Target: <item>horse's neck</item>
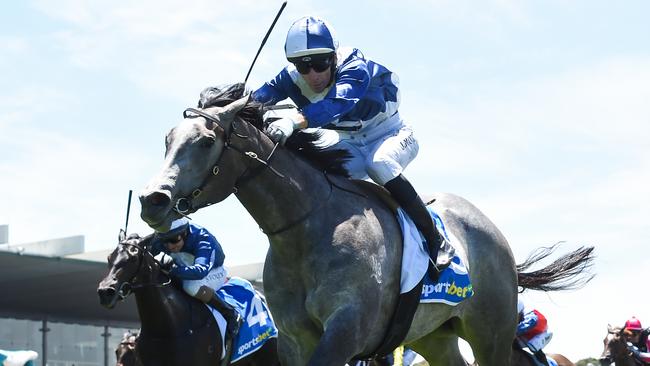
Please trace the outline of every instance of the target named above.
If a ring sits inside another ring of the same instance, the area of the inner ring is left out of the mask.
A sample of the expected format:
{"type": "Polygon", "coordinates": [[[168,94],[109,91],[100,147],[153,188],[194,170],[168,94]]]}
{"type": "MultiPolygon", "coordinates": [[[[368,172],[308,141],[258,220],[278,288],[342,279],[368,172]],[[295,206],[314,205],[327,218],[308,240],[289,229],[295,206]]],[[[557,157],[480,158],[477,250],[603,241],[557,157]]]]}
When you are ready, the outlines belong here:
{"type": "Polygon", "coordinates": [[[270,167],[247,182],[237,191],[236,196],[262,229],[269,232],[274,232],[294,223],[305,219],[316,211],[328,198],[331,191],[331,186],[324,173],[316,169],[304,159],[285,149],[277,149],[270,162],[270,167]],[[282,175],[282,177],[276,174],[273,170],[282,175]]]}
{"type": "Polygon", "coordinates": [[[145,287],[135,291],[136,302],[141,322],[142,328],[157,328],[166,324],[170,324],[170,321],[173,317],[173,308],[163,305],[167,293],[167,289],[156,287],[145,287]]]}
{"type": "Polygon", "coordinates": [[[609,354],[613,356],[615,366],[636,366],[638,365],[634,358],[626,352],[627,346],[625,342],[622,338],[615,338],[609,341],[609,343],[605,346],[608,348],[609,354]],[[621,347],[621,351],[617,351],[617,347],[621,347]]]}
{"type": "Polygon", "coordinates": [[[178,290],[170,284],[163,286],[149,286],[137,289],[135,292],[136,302],[141,322],[142,333],[154,334],[158,336],[178,334],[186,330],[192,324],[187,319],[188,316],[185,304],[180,302],[181,297],[178,290]]]}

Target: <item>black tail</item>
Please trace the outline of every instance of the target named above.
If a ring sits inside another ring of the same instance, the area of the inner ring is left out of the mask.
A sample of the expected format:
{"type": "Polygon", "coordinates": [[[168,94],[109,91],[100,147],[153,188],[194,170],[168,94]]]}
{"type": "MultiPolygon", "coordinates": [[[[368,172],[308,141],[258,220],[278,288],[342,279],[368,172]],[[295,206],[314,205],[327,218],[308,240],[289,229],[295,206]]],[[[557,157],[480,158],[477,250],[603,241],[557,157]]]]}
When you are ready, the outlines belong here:
{"type": "Polygon", "coordinates": [[[541,269],[529,272],[523,272],[551,255],[557,248],[560,242],[550,247],[543,247],[536,250],[528,257],[524,263],[517,265],[518,279],[518,286],[522,288],[522,292],[526,289],[545,291],[570,290],[581,288],[589,282],[595,275],[589,272],[594,262],[593,247],[581,247],[574,251],[564,255],[557,259],[547,266],[541,269]]]}

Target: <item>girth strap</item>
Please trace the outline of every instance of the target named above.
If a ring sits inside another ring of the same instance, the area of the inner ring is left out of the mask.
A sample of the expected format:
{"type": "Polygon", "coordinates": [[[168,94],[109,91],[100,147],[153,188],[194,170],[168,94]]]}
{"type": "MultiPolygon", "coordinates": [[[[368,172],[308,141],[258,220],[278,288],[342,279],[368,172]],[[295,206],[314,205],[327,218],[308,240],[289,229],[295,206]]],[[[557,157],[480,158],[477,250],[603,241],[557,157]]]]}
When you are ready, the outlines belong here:
{"type": "Polygon", "coordinates": [[[402,344],[409,330],[420,301],[424,279],[422,279],[413,289],[408,292],[399,295],[396,307],[387,331],[382,342],[376,351],[369,355],[355,356],[352,360],[371,360],[384,357],[389,354],[395,349],[402,344]]]}

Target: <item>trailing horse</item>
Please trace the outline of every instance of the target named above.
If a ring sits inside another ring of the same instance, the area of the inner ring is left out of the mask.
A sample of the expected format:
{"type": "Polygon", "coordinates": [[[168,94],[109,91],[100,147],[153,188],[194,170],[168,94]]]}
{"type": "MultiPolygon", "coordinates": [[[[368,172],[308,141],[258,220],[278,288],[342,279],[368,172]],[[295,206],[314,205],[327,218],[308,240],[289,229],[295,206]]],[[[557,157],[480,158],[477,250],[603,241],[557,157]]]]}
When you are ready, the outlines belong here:
{"type": "Polygon", "coordinates": [[[608,325],[607,334],[603,340],[604,349],[599,360],[601,366],[607,366],[614,364],[617,366],[637,366],[641,365],[630,353],[624,335],[624,327],[614,327],[608,325]]]}
{"type": "MultiPolygon", "coordinates": [[[[313,152],[317,147],[309,133],[296,131],[285,147],[274,144],[263,131],[262,106],[245,98],[242,84],[203,97],[199,109],[186,109],[185,118],[166,136],[166,155],[162,169],[141,192],[142,218],[154,229],[166,231],[172,220],[224,199],[233,192],[268,237],[270,244],[264,268],[264,291],[280,332],[278,342],[282,365],[342,365],[356,357],[373,354],[381,343],[391,322],[400,291],[400,271],[402,256],[402,234],[394,212],[380,197],[387,194],[376,186],[349,180],[341,172],[342,153],[313,152]]],[[[436,194],[432,206],[467,255],[474,295],[456,306],[435,303],[419,305],[404,343],[421,355],[432,365],[465,366],[457,344],[459,336],[468,341],[482,366],[503,366],[502,360],[510,358],[516,325],[516,306],[518,285],[529,289],[569,288],[581,279],[572,278],[591,263],[591,248],[582,249],[558,259],[549,269],[530,273],[519,272],[506,240],[493,223],[468,201],[450,194],[436,194]]]]}
{"type": "MultiPolygon", "coordinates": [[[[204,366],[218,366],[221,360],[223,339],[217,322],[207,306],[195,298],[188,295],[164,273],[149,250],[153,235],[142,238],[135,233],[127,238],[121,231],[118,245],[108,258],[109,272],[99,285],[97,291],[102,305],[112,308],[132,292],[135,294],[141,325],[141,330],[135,346],[136,356],[145,366],[179,366],[183,365],[204,366]]],[[[279,365],[276,338],[271,338],[266,341],[260,349],[232,364],[239,366],[279,365]]]]}
{"type": "Polygon", "coordinates": [[[136,342],[139,334],[128,331],[124,334],[123,338],[117,347],[115,351],[116,357],[116,366],[143,366],[136,352],[136,342]]]}

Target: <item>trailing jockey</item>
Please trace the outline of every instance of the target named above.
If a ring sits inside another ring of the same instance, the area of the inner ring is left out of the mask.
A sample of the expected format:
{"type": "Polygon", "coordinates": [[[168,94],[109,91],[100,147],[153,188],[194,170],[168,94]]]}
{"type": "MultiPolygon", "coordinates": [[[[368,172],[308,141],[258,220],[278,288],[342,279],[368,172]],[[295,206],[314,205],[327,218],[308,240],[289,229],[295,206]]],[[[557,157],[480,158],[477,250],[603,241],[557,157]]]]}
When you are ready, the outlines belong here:
{"type": "Polygon", "coordinates": [[[170,275],[182,280],[185,292],[209,305],[221,313],[227,321],[226,336],[224,342],[226,348],[224,360],[224,365],[229,362],[233,344],[243,320],[239,312],[215,293],[226,283],[227,273],[223,266],[225,255],[220,244],[214,236],[204,228],[188,221],[188,219],[183,217],[172,222],[170,230],[164,233],[156,232],[152,252],[160,263],[162,268],[168,271],[170,275]]]}
{"type": "Polygon", "coordinates": [[[536,309],[527,308],[520,297],[517,304],[518,312],[518,323],[516,333],[517,340],[519,341],[519,346],[528,348],[536,359],[542,364],[548,366],[548,360],[542,349],[552,340],[553,333],[548,330],[547,320],[545,316],[536,309]]]}

